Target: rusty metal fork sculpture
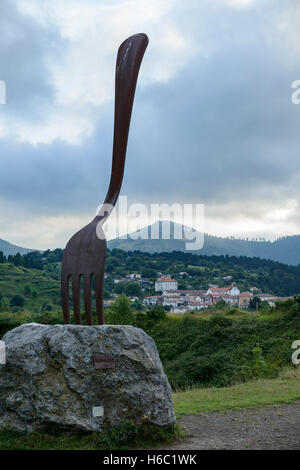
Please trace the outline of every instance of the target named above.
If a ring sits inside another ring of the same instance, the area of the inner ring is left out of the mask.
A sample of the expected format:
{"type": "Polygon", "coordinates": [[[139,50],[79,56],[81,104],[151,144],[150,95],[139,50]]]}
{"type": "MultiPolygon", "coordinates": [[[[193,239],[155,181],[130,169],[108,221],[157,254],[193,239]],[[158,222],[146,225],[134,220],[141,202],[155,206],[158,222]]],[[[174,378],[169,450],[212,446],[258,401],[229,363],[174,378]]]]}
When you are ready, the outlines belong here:
{"type": "Polygon", "coordinates": [[[92,276],[94,276],[95,293],[98,324],[104,324],[103,301],[104,272],[107,248],[106,241],[102,226],[109,215],[118,198],[123,178],[127,144],[132,109],[136,85],[141,62],[148,43],[148,37],[144,34],[136,34],[125,40],[119,48],[117,57],[115,85],[115,107],[113,153],[111,177],[108,191],[103,205],[98,214],[89,224],[73,235],[67,244],[63,256],[61,276],[61,293],[63,314],[65,324],[70,323],[69,295],[69,281],[72,280],[72,291],[74,315],[76,324],[81,324],[80,299],[80,278],[83,277],[84,304],[86,316],[86,324],[93,325],[91,296],[92,288],[92,276]]]}

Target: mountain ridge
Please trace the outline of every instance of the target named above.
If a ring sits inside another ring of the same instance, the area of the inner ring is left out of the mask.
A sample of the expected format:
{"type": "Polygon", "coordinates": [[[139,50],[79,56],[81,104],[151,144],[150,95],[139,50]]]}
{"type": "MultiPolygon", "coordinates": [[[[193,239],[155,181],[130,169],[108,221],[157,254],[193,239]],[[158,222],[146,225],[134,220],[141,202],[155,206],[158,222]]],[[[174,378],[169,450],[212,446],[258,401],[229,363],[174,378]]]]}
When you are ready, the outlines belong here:
{"type": "Polygon", "coordinates": [[[5,240],[1,239],[0,240],[0,252],[1,252],[6,256],[13,255],[17,255],[15,254],[19,253],[22,255],[37,250],[22,247],[15,245],[5,240]]]}
{"type": "MultiPolygon", "coordinates": [[[[107,242],[109,250],[116,248],[128,251],[138,251],[152,253],[157,253],[179,251],[209,256],[216,255],[242,256],[255,257],[263,259],[269,259],[291,265],[296,265],[300,264],[300,235],[293,235],[279,238],[274,241],[259,241],[225,237],[219,237],[204,233],[204,245],[202,249],[196,250],[186,250],[185,243],[191,243],[191,240],[184,237],[181,239],[174,238],[174,231],[184,230],[182,225],[170,221],[170,229],[171,235],[170,239],[162,239],[162,222],[159,222],[158,239],[145,239],[137,238],[139,231],[128,234],[126,239],[118,237],[107,242]]],[[[0,239],[0,252],[2,251],[5,256],[12,255],[19,253],[22,255],[36,250],[15,245],[5,240],[0,239]]],[[[154,224],[142,228],[144,234],[147,232],[149,236],[151,228],[154,224]]],[[[198,237],[202,236],[198,231],[198,237]]],[[[187,226],[187,230],[191,229],[187,226]]]]}
{"type": "MultiPolygon", "coordinates": [[[[108,249],[118,248],[127,251],[139,251],[153,253],[180,251],[210,256],[215,255],[244,256],[268,259],[291,265],[296,265],[300,264],[300,235],[295,235],[278,238],[276,241],[269,241],[265,240],[261,241],[249,240],[234,238],[213,236],[213,235],[204,234],[204,245],[202,249],[196,250],[186,250],[185,243],[192,240],[183,237],[181,240],[174,238],[174,228],[178,231],[180,226],[185,227],[170,221],[170,226],[171,238],[168,240],[162,238],[162,222],[159,223],[159,239],[145,239],[137,238],[139,231],[128,234],[127,238],[118,238],[108,241],[108,249]]],[[[154,224],[142,228],[144,234],[147,232],[149,236],[151,228],[154,224]]],[[[198,237],[202,236],[198,231],[198,237]]]]}

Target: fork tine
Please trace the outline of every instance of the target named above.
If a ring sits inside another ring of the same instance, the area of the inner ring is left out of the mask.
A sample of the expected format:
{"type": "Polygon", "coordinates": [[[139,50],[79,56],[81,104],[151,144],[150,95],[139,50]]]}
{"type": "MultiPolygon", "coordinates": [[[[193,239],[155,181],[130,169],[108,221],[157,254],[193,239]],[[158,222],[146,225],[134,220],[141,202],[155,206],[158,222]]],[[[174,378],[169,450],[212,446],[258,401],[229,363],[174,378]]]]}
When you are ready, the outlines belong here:
{"type": "Polygon", "coordinates": [[[86,315],[86,319],[87,325],[92,325],[93,323],[92,313],[91,298],[91,274],[87,274],[85,275],[84,276],[84,302],[86,315]]]}
{"type": "Polygon", "coordinates": [[[99,325],[103,325],[104,323],[103,299],[103,275],[99,274],[95,274],[95,290],[96,304],[98,320],[99,325]]]}
{"type": "Polygon", "coordinates": [[[69,300],[69,276],[65,274],[62,274],[61,279],[61,296],[62,306],[64,321],[65,324],[69,324],[70,322],[69,300]]]}
{"type": "Polygon", "coordinates": [[[73,306],[75,318],[75,322],[78,326],[79,325],[81,324],[80,305],[80,275],[76,275],[75,277],[73,274],[72,279],[72,286],[73,306]]]}

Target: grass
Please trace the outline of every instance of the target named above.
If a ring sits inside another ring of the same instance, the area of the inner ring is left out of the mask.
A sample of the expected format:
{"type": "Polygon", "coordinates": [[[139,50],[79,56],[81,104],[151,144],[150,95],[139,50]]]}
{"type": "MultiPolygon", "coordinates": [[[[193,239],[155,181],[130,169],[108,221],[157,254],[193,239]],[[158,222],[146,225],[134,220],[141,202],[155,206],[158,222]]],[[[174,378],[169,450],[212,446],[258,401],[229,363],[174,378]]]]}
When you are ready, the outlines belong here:
{"type": "Polygon", "coordinates": [[[56,435],[52,435],[45,433],[34,433],[26,434],[9,431],[0,431],[0,450],[123,450],[132,448],[133,446],[146,448],[157,446],[164,443],[172,443],[183,434],[178,426],[167,428],[161,428],[154,425],[146,424],[138,426],[134,425],[131,421],[127,421],[119,426],[107,431],[100,433],[93,433],[81,435],[74,435],[66,433],[56,435]]]}
{"type": "Polygon", "coordinates": [[[261,379],[229,387],[219,388],[197,388],[182,392],[176,392],[173,396],[174,404],[176,415],[195,415],[204,412],[208,412],[248,408],[253,408],[270,405],[277,405],[281,403],[290,403],[300,398],[300,367],[284,369],[278,378],[274,379],[261,379]]]}

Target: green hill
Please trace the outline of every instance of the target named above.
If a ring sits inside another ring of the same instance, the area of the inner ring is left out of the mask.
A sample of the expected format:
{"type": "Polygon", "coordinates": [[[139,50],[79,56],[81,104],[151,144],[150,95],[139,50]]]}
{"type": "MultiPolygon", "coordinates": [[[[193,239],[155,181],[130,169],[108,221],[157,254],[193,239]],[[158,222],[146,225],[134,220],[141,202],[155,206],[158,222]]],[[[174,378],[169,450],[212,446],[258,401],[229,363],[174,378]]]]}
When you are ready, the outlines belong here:
{"type": "MultiPolygon", "coordinates": [[[[207,289],[210,284],[227,285],[234,281],[241,291],[249,290],[253,286],[265,292],[279,296],[288,296],[300,293],[300,267],[288,265],[269,260],[254,257],[236,256],[208,256],[186,253],[180,251],[168,253],[127,252],[119,249],[108,250],[105,270],[106,274],[104,295],[105,299],[110,299],[112,295],[124,293],[128,296],[137,296],[142,300],[144,296],[154,295],[154,282],[161,273],[169,274],[178,281],[178,289],[207,289]],[[143,279],[151,282],[142,285],[138,282],[127,279],[115,284],[115,279],[125,279],[127,275],[134,272],[140,273],[143,279]]],[[[24,305],[19,306],[27,311],[36,312],[47,308],[60,312],[60,270],[63,250],[57,249],[52,251],[48,249],[45,253],[31,252],[23,256],[18,255],[0,258],[0,298],[6,298],[11,304],[13,295],[20,295],[25,298],[24,305]]]]}
{"type": "Polygon", "coordinates": [[[11,312],[23,311],[41,313],[45,311],[60,310],[60,282],[52,277],[44,271],[35,269],[31,269],[24,267],[15,265],[11,263],[0,263],[0,309],[3,311],[13,311],[11,312]],[[8,309],[5,305],[9,305],[8,309]]]}

